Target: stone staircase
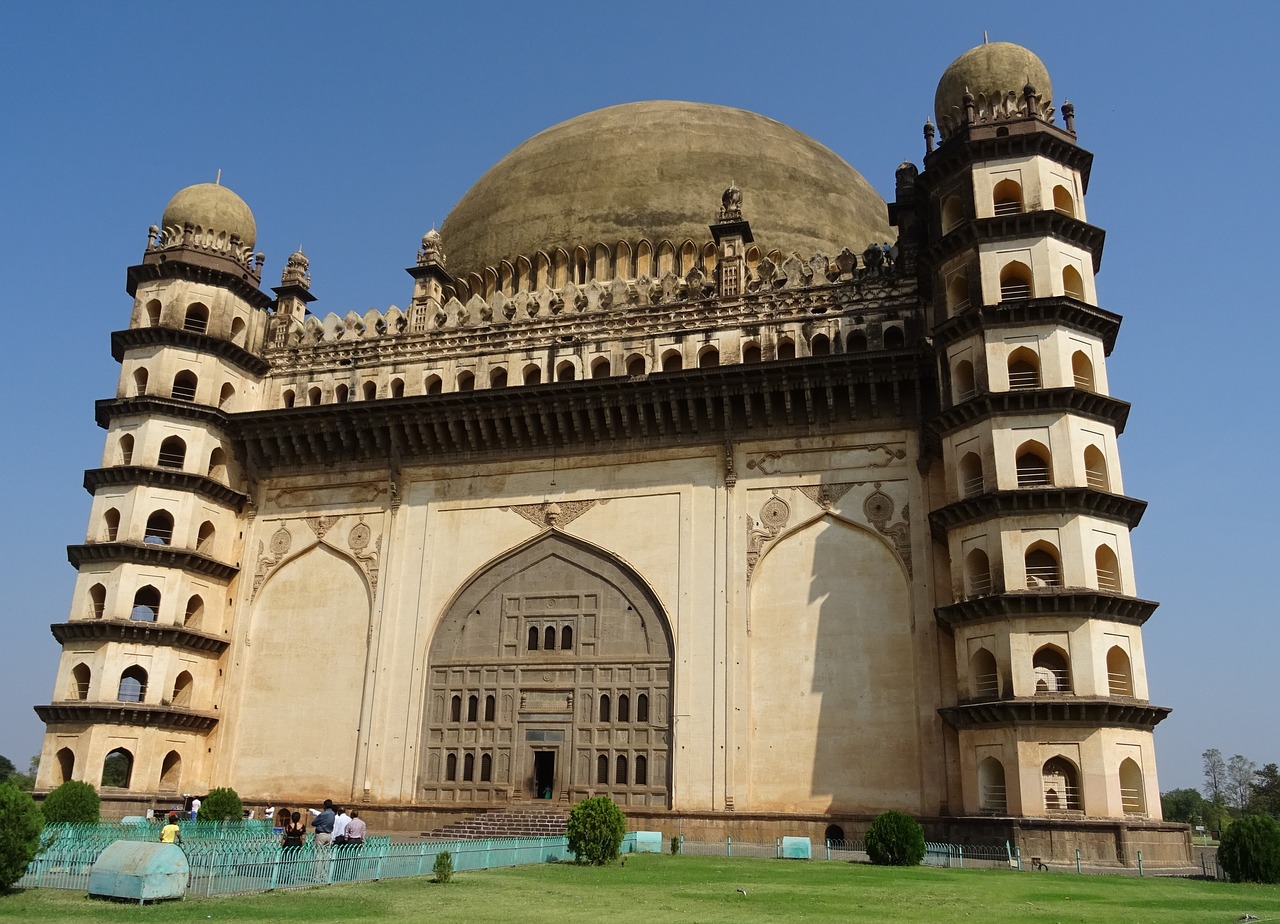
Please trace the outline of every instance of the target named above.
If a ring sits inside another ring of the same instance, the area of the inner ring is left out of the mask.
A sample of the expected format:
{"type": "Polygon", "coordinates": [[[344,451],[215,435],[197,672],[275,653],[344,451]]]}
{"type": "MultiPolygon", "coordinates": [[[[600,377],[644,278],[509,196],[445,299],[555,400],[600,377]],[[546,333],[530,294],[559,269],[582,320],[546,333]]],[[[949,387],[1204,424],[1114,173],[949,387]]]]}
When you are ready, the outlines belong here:
{"type": "Polygon", "coordinates": [[[559,811],[523,809],[493,811],[453,822],[426,835],[431,839],[484,839],[504,837],[560,837],[565,835],[567,816],[559,811]]]}

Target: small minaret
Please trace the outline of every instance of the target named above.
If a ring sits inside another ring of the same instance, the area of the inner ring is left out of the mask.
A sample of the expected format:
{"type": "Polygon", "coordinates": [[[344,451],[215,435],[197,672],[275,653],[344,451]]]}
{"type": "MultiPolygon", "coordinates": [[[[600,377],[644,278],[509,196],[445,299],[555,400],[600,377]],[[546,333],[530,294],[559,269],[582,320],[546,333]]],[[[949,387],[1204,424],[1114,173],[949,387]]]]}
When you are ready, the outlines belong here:
{"type": "Polygon", "coordinates": [[[742,205],[742,191],[733,183],[722,194],[722,203],[717,216],[717,221],[708,227],[718,248],[718,294],[723,297],[739,296],[745,289],[745,247],[754,241],[749,222],[743,218],[742,205]]]}
{"type": "Polygon", "coordinates": [[[310,291],[311,279],[309,268],[309,261],[300,248],[290,255],[282,272],[281,285],[272,289],[276,296],[276,316],[301,324],[305,319],[308,304],[317,299],[310,291]]]}
{"type": "Polygon", "coordinates": [[[411,333],[421,333],[426,331],[430,320],[454,292],[454,281],[445,268],[446,258],[440,233],[433,228],[423,236],[415,265],[405,269],[415,280],[410,312],[409,328],[411,333]]]}

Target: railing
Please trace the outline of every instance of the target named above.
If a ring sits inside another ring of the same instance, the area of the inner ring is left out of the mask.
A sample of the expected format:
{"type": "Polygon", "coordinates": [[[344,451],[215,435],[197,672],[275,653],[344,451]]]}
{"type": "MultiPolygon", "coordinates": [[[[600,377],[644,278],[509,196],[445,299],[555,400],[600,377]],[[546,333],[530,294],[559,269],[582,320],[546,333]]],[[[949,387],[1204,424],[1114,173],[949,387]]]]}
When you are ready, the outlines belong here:
{"type": "Polygon", "coordinates": [[[1133,696],[1133,690],[1130,674],[1123,672],[1116,672],[1108,671],[1108,686],[1110,695],[1115,696],[1133,696]]]}
{"type": "Polygon", "coordinates": [[[970,298],[967,295],[966,297],[949,306],[949,310],[953,313],[959,313],[969,308],[972,303],[970,298]]]}
{"type": "Polygon", "coordinates": [[[1003,785],[986,784],[981,787],[980,802],[980,811],[1002,814],[1007,813],[1007,788],[1003,785]]]}
{"type": "Polygon", "coordinates": [[[1074,383],[1077,389],[1087,391],[1094,391],[1094,383],[1092,377],[1078,374],[1074,376],[1074,383]]]}
{"type": "Polygon", "coordinates": [[[1010,283],[1001,283],[1001,299],[1006,300],[1029,299],[1033,293],[1030,284],[1026,283],[1010,283]]]}
{"type": "Polygon", "coordinates": [[[1010,201],[995,202],[993,211],[994,215],[998,217],[1019,214],[1023,211],[1021,202],[1016,200],[1010,201]]]}
{"type": "Polygon", "coordinates": [[[981,574],[970,576],[967,581],[968,585],[968,596],[984,596],[990,594],[993,588],[992,578],[989,572],[981,574]]]}
{"type": "Polygon", "coordinates": [[[1044,788],[1045,809],[1049,814],[1063,814],[1080,813],[1082,809],[1081,795],[1079,787],[1072,785],[1051,785],[1044,788]]]}
{"type": "Polygon", "coordinates": [[[1056,587],[1062,584],[1060,573],[1057,565],[1025,565],[1027,589],[1032,589],[1046,587],[1056,587]]]}
{"type": "Polygon", "coordinates": [[[180,385],[175,383],[172,388],[171,395],[174,399],[188,401],[194,401],[196,394],[196,387],[188,385],[180,385]]]}
{"type": "Polygon", "coordinates": [[[143,541],[146,544],[170,545],[172,539],[173,529],[147,528],[143,541]]]}
{"type": "Polygon", "coordinates": [[[982,492],[984,488],[985,482],[984,476],[980,474],[965,480],[962,487],[964,496],[967,497],[973,496],[982,492]]]}
{"type": "Polygon", "coordinates": [[[1142,796],[1142,791],[1137,788],[1129,788],[1121,787],[1121,792],[1122,808],[1126,816],[1138,816],[1145,817],[1146,814],[1142,796]]]}
{"type": "Polygon", "coordinates": [[[1023,390],[1039,388],[1041,383],[1039,370],[1033,370],[1024,371],[1009,371],[1008,376],[1009,386],[1010,390],[1023,390]]]}
{"type": "Polygon", "coordinates": [[[1109,485],[1106,472],[1098,469],[1086,469],[1086,485],[1094,490],[1109,491],[1109,485]]]}
{"type": "Polygon", "coordinates": [[[973,693],[976,697],[991,698],[999,697],[999,680],[997,672],[988,674],[979,674],[974,677],[973,693]]]}
{"type": "Polygon", "coordinates": [[[1118,570],[1097,567],[1097,574],[1099,589],[1112,592],[1121,592],[1121,586],[1120,576],[1118,570]]]}
{"type": "Polygon", "coordinates": [[[175,453],[162,451],[158,455],[157,461],[159,466],[164,467],[181,469],[185,462],[185,453],[175,453]]]}
{"type": "Polygon", "coordinates": [[[1034,672],[1036,679],[1036,693],[1040,695],[1068,693],[1072,692],[1070,672],[1064,669],[1053,669],[1045,667],[1035,667],[1034,672]],[[1041,690],[1041,684],[1045,686],[1041,690]]]}
{"type": "Polygon", "coordinates": [[[1018,465],[1017,470],[1017,487],[1048,486],[1052,485],[1051,470],[1047,465],[1018,465]]]}
{"type": "Polygon", "coordinates": [[[183,329],[189,331],[203,334],[207,332],[208,321],[203,318],[187,316],[184,321],[183,329]]]}

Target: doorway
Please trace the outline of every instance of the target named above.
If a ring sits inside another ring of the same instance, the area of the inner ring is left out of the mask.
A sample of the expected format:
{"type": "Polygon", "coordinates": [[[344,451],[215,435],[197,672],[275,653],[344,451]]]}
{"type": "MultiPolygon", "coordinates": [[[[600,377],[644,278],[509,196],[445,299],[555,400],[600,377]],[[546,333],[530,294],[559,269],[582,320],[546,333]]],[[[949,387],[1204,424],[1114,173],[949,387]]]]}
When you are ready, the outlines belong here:
{"type": "Polygon", "coordinates": [[[534,798],[549,800],[553,798],[555,779],[556,750],[534,750],[534,794],[534,798]]]}

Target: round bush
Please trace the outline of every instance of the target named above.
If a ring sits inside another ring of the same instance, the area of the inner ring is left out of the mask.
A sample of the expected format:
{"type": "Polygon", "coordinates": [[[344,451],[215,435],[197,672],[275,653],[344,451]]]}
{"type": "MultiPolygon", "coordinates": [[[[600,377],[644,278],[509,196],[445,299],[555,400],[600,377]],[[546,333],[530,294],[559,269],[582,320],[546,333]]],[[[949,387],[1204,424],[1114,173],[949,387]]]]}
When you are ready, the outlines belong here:
{"type": "Polygon", "coordinates": [[[913,817],[897,811],[888,811],[875,818],[866,833],[866,847],[871,863],[879,865],[904,866],[918,865],[924,857],[926,848],[923,829],[913,817]]]}
{"type": "Polygon", "coordinates": [[[433,868],[434,877],[436,882],[441,883],[446,883],[450,882],[453,872],[453,863],[451,853],[447,850],[437,852],[433,868]]]}
{"type": "Polygon", "coordinates": [[[29,864],[39,850],[44,821],[39,808],[31,796],[8,783],[0,784],[0,890],[7,890],[23,876],[29,864]]]}
{"type": "Polygon", "coordinates": [[[228,788],[214,788],[201,802],[197,816],[197,821],[224,821],[233,820],[240,821],[243,817],[243,806],[240,798],[234,789],[228,788]]]}
{"type": "Polygon", "coordinates": [[[1218,852],[1218,856],[1223,868],[1234,882],[1280,883],[1280,824],[1269,815],[1250,815],[1236,820],[1223,832],[1218,852]]]}
{"type": "Polygon", "coordinates": [[[579,803],[571,810],[566,829],[570,849],[579,861],[599,865],[616,859],[626,830],[626,821],[621,809],[608,797],[601,796],[588,799],[579,803]]]}
{"type": "Polygon", "coordinates": [[[41,810],[46,823],[97,823],[100,819],[100,799],[93,786],[83,781],[67,781],[50,792],[44,799],[41,805],[41,810]]]}

